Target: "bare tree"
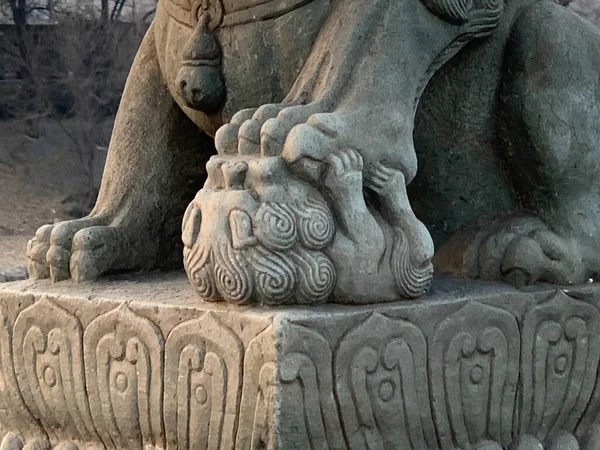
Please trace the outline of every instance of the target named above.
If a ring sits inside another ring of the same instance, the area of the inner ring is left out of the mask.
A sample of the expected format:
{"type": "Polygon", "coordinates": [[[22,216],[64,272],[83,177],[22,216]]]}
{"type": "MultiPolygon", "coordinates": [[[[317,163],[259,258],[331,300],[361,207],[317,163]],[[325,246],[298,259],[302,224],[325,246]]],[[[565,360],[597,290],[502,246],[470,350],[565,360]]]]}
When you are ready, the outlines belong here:
{"type": "Polygon", "coordinates": [[[8,105],[10,116],[26,121],[33,128],[42,120],[52,120],[58,122],[69,138],[85,178],[84,184],[77,191],[86,194],[80,197],[83,209],[92,203],[95,193],[93,173],[98,147],[107,146],[101,128],[97,125],[115,113],[130,65],[146,28],[145,23],[123,22],[117,20],[125,5],[117,0],[107,21],[104,11],[91,11],[83,7],[79,9],[57,3],[52,5],[53,24],[45,26],[32,26],[27,23],[27,14],[31,17],[32,2],[41,0],[0,0],[21,3],[15,6],[11,3],[8,7],[11,14],[26,4],[27,12],[17,12],[21,25],[17,26],[15,20],[5,36],[0,36],[0,66],[15,68],[16,81],[3,91],[0,82],[0,103],[8,105]],[[78,123],[76,127],[66,125],[66,121],[78,123]]]}
{"type": "Polygon", "coordinates": [[[600,0],[572,0],[569,4],[569,8],[586,18],[600,27],[600,0]]]}

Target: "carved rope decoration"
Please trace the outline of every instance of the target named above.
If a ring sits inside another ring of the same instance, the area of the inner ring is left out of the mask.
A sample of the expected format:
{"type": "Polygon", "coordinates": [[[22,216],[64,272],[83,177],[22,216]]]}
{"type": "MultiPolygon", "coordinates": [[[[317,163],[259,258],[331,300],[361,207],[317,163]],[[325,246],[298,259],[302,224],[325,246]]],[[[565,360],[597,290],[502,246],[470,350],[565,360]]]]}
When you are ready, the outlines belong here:
{"type": "Polygon", "coordinates": [[[203,11],[208,11],[211,21],[211,29],[232,27],[244,24],[277,18],[294,10],[302,7],[312,2],[314,0],[271,0],[253,5],[251,4],[241,8],[230,11],[225,11],[221,0],[197,0],[191,5],[183,1],[173,0],[168,0],[164,2],[165,8],[169,15],[179,22],[189,27],[193,27],[197,24],[199,15],[203,11]]]}

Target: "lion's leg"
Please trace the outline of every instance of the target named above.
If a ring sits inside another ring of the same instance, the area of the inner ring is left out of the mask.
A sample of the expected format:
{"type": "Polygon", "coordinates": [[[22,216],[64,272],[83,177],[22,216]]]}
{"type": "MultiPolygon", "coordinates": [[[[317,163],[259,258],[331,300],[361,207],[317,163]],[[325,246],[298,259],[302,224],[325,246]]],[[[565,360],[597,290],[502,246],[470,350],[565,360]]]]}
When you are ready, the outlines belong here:
{"type": "MultiPolygon", "coordinates": [[[[354,255],[355,263],[350,264],[358,269],[359,267],[372,274],[377,272],[379,263],[385,251],[385,239],[380,226],[369,210],[365,202],[363,192],[363,160],[358,152],[351,150],[332,152],[327,159],[328,167],[325,178],[325,182],[335,214],[340,233],[337,248],[354,255]],[[349,240],[345,243],[339,243],[340,239],[349,240]]],[[[337,259],[342,262],[345,258],[341,256],[337,259]]]]}
{"type": "Polygon", "coordinates": [[[522,214],[502,218],[488,226],[455,237],[435,258],[450,270],[493,279],[502,277],[517,285],[540,281],[563,284],[582,283],[600,271],[600,144],[600,30],[564,8],[549,2],[538,2],[523,11],[514,26],[506,50],[504,75],[500,96],[500,154],[521,203],[522,214]],[[455,261],[453,269],[448,262],[462,254],[462,261],[455,261]]]}
{"type": "Polygon", "coordinates": [[[508,164],[509,174],[515,185],[524,210],[533,213],[542,219],[548,230],[534,232],[522,246],[532,248],[528,251],[520,251],[516,244],[509,247],[504,263],[504,271],[523,266],[526,272],[539,274],[544,281],[559,282],[583,282],[600,271],[600,179],[598,175],[600,160],[600,30],[569,11],[553,3],[539,2],[524,11],[515,25],[508,48],[506,75],[501,98],[506,116],[503,135],[505,139],[503,158],[508,164]]]}
{"type": "Polygon", "coordinates": [[[517,20],[507,47],[505,74],[500,95],[502,113],[500,135],[503,144],[501,154],[520,197],[524,209],[534,212],[560,233],[568,233],[597,235],[600,209],[600,181],[598,174],[600,157],[600,30],[564,8],[550,2],[538,2],[526,9],[517,20]]]}
{"type": "MultiPolygon", "coordinates": [[[[266,155],[277,155],[282,152],[295,128],[311,122],[314,114],[333,113],[332,122],[344,122],[345,129],[339,136],[339,148],[348,148],[342,141],[359,144],[349,147],[358,149],[369,162],[373,153],[383,154],[383,159],[404,171],[408,182],[413,179],[416,168],[416,158],[412,142],[412,132],[416,103],[431,75],[471,39],[488,34],[496,25],[500,14],[502,2],[482,2],[488,5],[496,4],[496,8],[487,9],[475,6],[462,18],[450,18],[463,25],[453,25],[437,17],[425,6],[448,2],[410,0],[400,2],[392,0],[346,0],[336,2],[314,45],[310,55],[292,89],[283,102],[242,110],[233,117],[230,123],[220,128],[215,137],[217,150],[222,154],[235,154],[262,153],[266,155]],[[367,141],[378,150],[364,148],[367,141]]],[[[329,148],[320,148],[307,155],[312,158],[324,158],[329,152],[329,148]]],[[[327,132],[329,127],[326,123],[319,131],[327,132]]],[[[292,157],[302,156],[301,150],[313,149],[300,149],[292,157]]]]}
{"type": "Polygon", "coordinates": [[[406,194],[405,185],[411,182],[417,171],[417,160],[412,135],[417,101],[432,74],[471,39],[489,33],[498,22],[502,2],[473,2],[462,18],[452,17],[454,25],[435,16],[426,5],[446,5],[448,2],[377,0],[370,1],[347,0],[336,2],[330,17],[323,27],[300,76],[285,102],[280,105],[266,105],[260,108],[242,111],[216,133],[215,138],[217,149],[222,154],[259,154],[270,156],[281,154],[294,174],[315,185],[319,185],[326,169],[328,155],[351,148],[362,155],[366,168],[381,162],[402,173],[404,186],[398,192],[403,206],[389,210],[398,215],[391,222],[402,223],[412,249],[405,253],[404,262],[398,265],[412,278],[414,263],[419,269],[427,266],[430,276],[430,262],[433,255],[430,236],[419,221],[414,219],[406,194]]]}
{"type": "Polygon", "coordinates": [[[141,270],[181,264],[181,248],[179,244],[180,221],[186,206],[203,181],[202,171],[209,152],[201,150],[210,146],[210,142],[182,113],[164,86],[159,68],[153,30],[151,26],[134,61],[117,117],[98,201],[90,216],[85,218],[42,227],[30,243],[28,251],[30,276],[34,278],[50,277],[56,281],[72,276],[77,280],[93,279],[106,272],[121,270],[141,270]]]}
{"type": "Polygon", "coordinates": [[[267,155],[275,155],[280,153],[289,132],[297,125],[304,123],[314,114],[333,111],[343,95],[354,67],[364,50],[364,40],[379,19],[388,0],[374,0],[367,3],[356,0],[349,0],[336,3],[321,30],[312,51],[292,89],[282,103],[264,105],[243,110],[234,115],[229,124],[222,127],[215,136],[216,149],[222,154],[262,152],[267,155]]]}
{"type": "Polygon", "coordinates": [[[375,163],[366,176],[365,185],[378,194],[381,203],[380,210],[384,218],[394,230],[400,229],[410,244],[412,256],[417,264],[423,264],[427,265],[433,256],[434,250],[433,242],[424,224],[416,217],[408,200],[405,177],[402,171],[387,167],[380,163],[375,163]]]}

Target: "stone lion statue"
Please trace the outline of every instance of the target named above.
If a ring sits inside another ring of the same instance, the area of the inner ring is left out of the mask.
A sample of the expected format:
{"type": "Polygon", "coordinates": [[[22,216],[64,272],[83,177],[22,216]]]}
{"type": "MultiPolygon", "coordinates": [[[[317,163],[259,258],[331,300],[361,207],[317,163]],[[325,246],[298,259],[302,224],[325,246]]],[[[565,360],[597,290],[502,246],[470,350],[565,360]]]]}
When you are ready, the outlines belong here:
{"type": "Polygon", "coordinates": [[[600,29],[547,0],[163,0],[135,59],[117,117],[98,202],[89,217],[41,227],[27,248],[31,278],[90,280],[111,272],[177,268],[184,260],[189,276],[203,298],[241,303],[317,303],[329,300],[356,303],[419,297],[428,291],[434,265],[439,272],[524,285],[539,281],[563,284],[586,282],[600,271],[600,29]],[[184,258],[180,234],[183,219],[184,258]]]}

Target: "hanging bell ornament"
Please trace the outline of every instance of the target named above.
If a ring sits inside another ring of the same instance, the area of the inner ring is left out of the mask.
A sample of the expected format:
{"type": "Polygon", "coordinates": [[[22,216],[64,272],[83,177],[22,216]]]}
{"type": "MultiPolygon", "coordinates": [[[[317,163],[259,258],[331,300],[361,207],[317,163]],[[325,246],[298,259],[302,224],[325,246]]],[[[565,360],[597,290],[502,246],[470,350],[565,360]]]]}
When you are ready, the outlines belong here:
{"type": "Polygon", "coordinates": [[[220,47],[214,35],[210,16],[205,8],[200,8],[198,22],[183,52],[183,60],[177,76],[176,84],[179,94],[188,107],[210,114],[218,111],[224,102],[226,92],[221,72],[221,60],[222,56],[220,47]]]}

